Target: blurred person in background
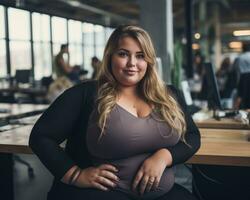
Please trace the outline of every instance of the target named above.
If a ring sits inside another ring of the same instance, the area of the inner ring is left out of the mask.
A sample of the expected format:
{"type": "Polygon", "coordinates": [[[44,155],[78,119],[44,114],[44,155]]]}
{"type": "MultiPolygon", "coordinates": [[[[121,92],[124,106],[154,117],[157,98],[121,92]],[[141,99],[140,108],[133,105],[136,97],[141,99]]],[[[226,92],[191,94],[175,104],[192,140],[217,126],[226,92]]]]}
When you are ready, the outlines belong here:
{"type": "Polygon", "coordinates": [[[237,75],[233,69],[231,61],[229,57],[225,57],[222,62],[220,67],[216,74],[217,79],[221,97],[224,98],[232,98],[232,94],[235,89],[236,89],[237,85],[237,75]]]}
{"type": "Polygon", "coordinates": [[[91,79],[97,79],[100,69],[101,65],[101,61],[95,56],[91,58],[91,65],[93,69],[93,71],[91,79]]]}
{"type": "Polygon", "coordinates": [[[72,82],[77,83],[81,80],[79,78],[80,72],[80,67],[78,66],[70,66],[69,61],[69,57],[70,59],[69,53],[68,44],[62,44],[60,50],[60,52],[55,56],[54,61],[54,70],[57,78],[64,76],[70,79],[72,82]]]}
{"type": "Polygon", "coordinates": [[[242,52],[235,60],[233,66],[233,70],[235,70],[237,74],[237,83],[239,83],[240,78],[241,74],[250,73],[250,41],[245,41],[244,43],[243,41],[242,52]]]}

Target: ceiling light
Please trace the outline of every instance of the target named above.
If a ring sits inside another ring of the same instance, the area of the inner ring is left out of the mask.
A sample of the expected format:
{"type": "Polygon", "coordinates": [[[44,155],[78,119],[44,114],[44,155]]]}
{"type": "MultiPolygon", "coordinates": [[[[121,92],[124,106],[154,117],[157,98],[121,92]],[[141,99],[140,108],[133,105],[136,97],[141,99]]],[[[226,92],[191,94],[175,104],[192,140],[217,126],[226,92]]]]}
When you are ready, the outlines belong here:
{"type": "Polygon", "coordinates": [[[242,42],[236,41],[231,42],[229,43],[229,47],[233,49],[241,49],[242,47],[242,42]]]}
{"type": "Polygon", "coordinates": [[[194,35],[195,39],[198,39],[196,40],[200,39],[201,36],[200,33],[195,33],[194,35]]]}
{"type": "Polygon", "coordinates": [[[234,31],[233,34],[235,36],[250,36],[250,30],[236,30],[238,31],[234,31]]]}
{"type": "Polygon", "coordinates": [[[192,49],[195,50],[196,50],[200,49],[200,45],[196,43],[193,43],[192,45],[192,49]]]}

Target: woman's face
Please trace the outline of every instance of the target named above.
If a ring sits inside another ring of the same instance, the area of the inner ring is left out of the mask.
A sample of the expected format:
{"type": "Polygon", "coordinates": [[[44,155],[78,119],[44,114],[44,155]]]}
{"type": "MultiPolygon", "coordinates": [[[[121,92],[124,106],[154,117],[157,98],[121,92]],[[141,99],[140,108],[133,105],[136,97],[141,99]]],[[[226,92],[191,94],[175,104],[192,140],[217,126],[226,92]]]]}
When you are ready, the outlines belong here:
{"type": "Polygon", "coordinates": [[[116,50],[112,56],[111,61],[111,66],[113,75],[118,83],[122,86],[136,86],[144,76],[146,72],[147,68],[147,63],[144,59],[144,54],[138,42],[132,38],[130,37],[124,37],[120,39],[117,50],[116,50]]]}

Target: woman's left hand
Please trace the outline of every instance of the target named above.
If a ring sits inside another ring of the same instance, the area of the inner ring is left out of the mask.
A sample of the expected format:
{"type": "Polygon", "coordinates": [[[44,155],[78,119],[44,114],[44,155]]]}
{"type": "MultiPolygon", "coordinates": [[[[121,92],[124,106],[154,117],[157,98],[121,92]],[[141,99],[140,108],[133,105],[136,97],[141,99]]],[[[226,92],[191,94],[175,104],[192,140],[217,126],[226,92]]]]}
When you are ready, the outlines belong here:
{"type": "Polygon", "coordinates": [[[171,165],[172,161],[172,157],[170,153],[167,149],[161,149],[156,152],[151,156],[144,161],[136,175],[133,183],[132,188],[135,191],[138,186],[139,192],[142,196],[145,191],[148,192],[152,189],[153,190],[157,188],[159,184],[162,175],[164,171],[167,166],[171,165]]]}

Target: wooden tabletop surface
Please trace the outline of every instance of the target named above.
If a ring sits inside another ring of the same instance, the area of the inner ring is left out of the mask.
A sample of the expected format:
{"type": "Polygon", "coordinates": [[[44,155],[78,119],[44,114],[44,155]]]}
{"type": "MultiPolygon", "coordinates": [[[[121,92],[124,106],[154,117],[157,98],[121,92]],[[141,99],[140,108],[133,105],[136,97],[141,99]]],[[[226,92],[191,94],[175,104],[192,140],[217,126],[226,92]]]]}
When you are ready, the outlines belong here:
{"type": "Polygon", "coordinates": [[[242,166],[250,166],[250,130],[225,129],[210,129],[200,128],[201,138],[201,147],[199,150],[188,162],[194,164],[211,164],[219,165],[242,166]]]}
{"type": "Polygon", "coordinates": [[[206,128],[223,129],[243,129],[250,130],[250,125],[237,120],[233,118],[222,118],[219,120],[213,119],[215,118],[209,118],[211,119],[199,120],[195,120],[197,127],[202,128],[206,128]]]}
{"type": "Polygon", "coordinates": [[[5,153],[23,153],[28,154],[32,153],[31,149],[28,146],[28,142],[31,130],[33,126],[34,125],[30,125],[22,126],[18,128],[14,128],[14,126],[13,124],[13,129],[7,130],[9,131],[0,132],[0,152],[5,153]]]}
{"type": "MultiPolygon", "coordinates": [[[[201,147],[197,153],[188,161],[188,163],[197,164],[210,164],[217,165],[240,166],[250,166],[250,130],[240,130],[232,129],[234,130],[226,129],[206,129],[200,128],[201,136],[201,147]]],[[[32,129],[33,125],[27,125],[22,127],[3,132],[0,132],[0,152],[11,153],[32,153],[31,149],[28,146],[28,141],[31,129],[32,129]]]]}

